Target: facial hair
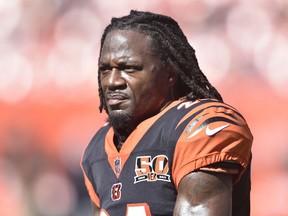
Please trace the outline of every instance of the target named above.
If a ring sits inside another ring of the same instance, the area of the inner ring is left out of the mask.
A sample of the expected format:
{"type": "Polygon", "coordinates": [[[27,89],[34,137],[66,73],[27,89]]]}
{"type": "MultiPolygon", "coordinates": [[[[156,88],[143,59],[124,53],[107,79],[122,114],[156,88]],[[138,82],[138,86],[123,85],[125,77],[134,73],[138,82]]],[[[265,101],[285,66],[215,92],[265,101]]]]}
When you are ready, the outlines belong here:
{"type": "Polygon", "coordinates": [[[112,127],[117,130],[124,130],[128,128],[132,125],[130,125],[133,120],[134,119],[132,115],[128,113],[123,113],[119,114],[110,114],[109,117],[109,122],[112,127]]]}

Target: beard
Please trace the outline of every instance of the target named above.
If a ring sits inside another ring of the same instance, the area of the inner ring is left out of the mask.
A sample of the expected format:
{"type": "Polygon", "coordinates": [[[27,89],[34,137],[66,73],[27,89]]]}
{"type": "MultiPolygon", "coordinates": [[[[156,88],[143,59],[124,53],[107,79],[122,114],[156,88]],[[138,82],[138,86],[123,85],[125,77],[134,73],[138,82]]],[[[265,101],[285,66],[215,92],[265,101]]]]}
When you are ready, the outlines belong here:
{"type": "Polygon", "coordinates": [[[109,116],[109,122],[112,127],[117,130],[127,130],[131,125],[134,119],[133,115],[132,115],[128,113],[110,113],[109,116]]]}

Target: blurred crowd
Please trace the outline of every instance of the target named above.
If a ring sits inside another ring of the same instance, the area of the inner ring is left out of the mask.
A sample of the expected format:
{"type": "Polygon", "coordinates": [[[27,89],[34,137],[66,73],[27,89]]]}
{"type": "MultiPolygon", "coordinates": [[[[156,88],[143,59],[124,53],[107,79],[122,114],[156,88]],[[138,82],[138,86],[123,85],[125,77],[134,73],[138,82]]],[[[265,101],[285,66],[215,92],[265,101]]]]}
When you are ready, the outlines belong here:
{"type": "Polygon", "coordinates": [[[255,138],[253,149],[252,192],[252,215],[261,216],[281,216],[288,215],[288,130],[288,54],[288,0],[282,0],[157,0],[153,1],[145,0],[15,0],[2,1],[0,3],[0,183],[0,216],[82,216],[91,214],[90,201],[84,185],[79,164],[82,153],[94,133],[105,122],[106,116],[98,111],[98,103],[97,63],[100,39],[103,30],[113,16],[117,17],[127,14],[132,9],[147,10],[168,15],[176,19],[196,51],[200,66],[208,78],[221,93],[226,101],[234,105],[246,116],[255,138]]]}

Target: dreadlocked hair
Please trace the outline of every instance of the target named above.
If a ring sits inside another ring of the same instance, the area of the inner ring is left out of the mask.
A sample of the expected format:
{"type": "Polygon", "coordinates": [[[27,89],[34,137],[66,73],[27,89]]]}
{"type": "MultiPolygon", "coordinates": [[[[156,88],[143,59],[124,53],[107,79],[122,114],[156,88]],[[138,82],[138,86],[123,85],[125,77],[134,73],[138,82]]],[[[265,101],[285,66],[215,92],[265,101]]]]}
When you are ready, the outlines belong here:
{"type": "MultiPolygon", "coordinates": [[[[161,59],[163,63],[172,66],[178,75],[176,86],[179,98],[184,97],[191,100],[202,99],[207,98],[216,99],[223,102],[223,100],[220,94],[210,83],[199,67],[197,59],[195,55],[195,51],[188,41],[186,37],[176,21],[170,17],[154,13],[131,10],[129,15],[118,18],[112,18],[111,22],[105,29],[101,39],[100,53],[99,58],[100,57],[103,44],[108,33],[114,30],[126,30],[133,31],[144,34],[152,38],[152,50],[161,55],[161,59]]],[[[99,92],[100,102],[100,111],[106,108],[104,97],[100,82],[100,73],[98,73],[99,92]]]]}

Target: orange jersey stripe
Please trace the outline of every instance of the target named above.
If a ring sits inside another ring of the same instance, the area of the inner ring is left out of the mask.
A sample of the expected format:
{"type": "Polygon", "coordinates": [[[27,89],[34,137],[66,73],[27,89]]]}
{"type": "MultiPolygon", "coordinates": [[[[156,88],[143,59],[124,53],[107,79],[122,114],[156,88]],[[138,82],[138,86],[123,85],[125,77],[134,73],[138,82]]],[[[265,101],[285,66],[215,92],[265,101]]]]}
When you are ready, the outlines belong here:
{"type": "MultiPolygon", "coordinates": [[[[251,148],[253,138],[245,121],[237,111],[222,103],[215,101],[207,104],[203,104],[193,109],[186,115],[182,118],[177,127],[186,120],[190,120],[189,121],[177,142],[174,154],[174,159],[172,169],[172,173],[173,179],[177,188],[182,178],[189,173],[207,165],[223,161],[237,161],[244,168],[235,176],[234,183],[240,178],[249,161],[247,158],[250,158],[251,148]],[[192,119],[189,118],[194,115],[192,119]]],[[[180,105],[184,107],[185,103],[180,105]]]]}

